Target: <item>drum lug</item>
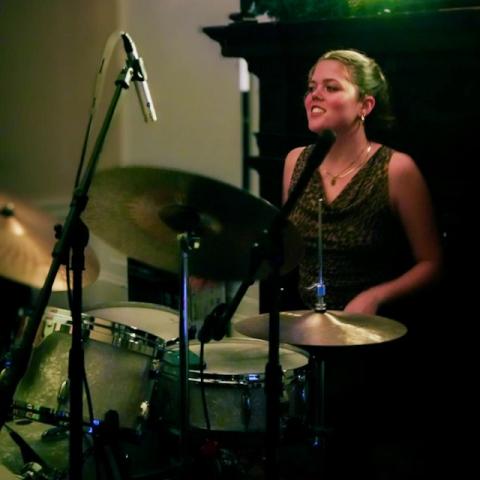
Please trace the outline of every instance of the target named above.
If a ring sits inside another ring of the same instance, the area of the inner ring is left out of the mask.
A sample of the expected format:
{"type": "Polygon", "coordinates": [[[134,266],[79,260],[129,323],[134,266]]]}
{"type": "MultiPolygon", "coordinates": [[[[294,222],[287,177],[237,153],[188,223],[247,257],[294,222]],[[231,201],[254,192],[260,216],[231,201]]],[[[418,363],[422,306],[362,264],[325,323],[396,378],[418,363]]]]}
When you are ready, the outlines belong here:
{"type": "Polygon", "coordinates": [[[143,401],[140,406],[139,413],[139,419],[142,421],[147,421],[149,417],[150,411],[150,405],[149,401],[143,401]]]}
{"type": "Polygon", "coordinates": [[[156,380],[160,377],[161,361],[158,359],[153,359],[150,367],[149,374],[149,378],[152,379],[156,380]]]}
{"type": "Polygon", "coordinates": [[[58,401],[57,409],[59,409],[68,402],[69,398],[69,380],[67,379],[62,382],[62,383],[58,390],[57,395],[57,403],[58,401]]]}

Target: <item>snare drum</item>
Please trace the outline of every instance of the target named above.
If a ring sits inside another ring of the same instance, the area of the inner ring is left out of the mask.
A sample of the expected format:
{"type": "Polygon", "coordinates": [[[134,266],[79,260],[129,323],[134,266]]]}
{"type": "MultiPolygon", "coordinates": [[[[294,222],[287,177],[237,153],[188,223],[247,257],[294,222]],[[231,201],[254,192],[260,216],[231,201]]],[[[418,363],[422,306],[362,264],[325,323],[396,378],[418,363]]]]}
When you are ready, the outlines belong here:
{"type": "MultiPolygon", "coordinates": [[[[206,364],[203,383],[211,431],[249,432],[265,431],[266,412],[265,385],[265,369],[268,358],[268,342],[261,340],[234,337],[225,339],[220,342],[212,342],[205,344],[204,360],[206,364]]],[[[306,371],[309,359],[307,353],[295,347],[282,344],[279,349],[280,363],[283,370],[283,392],[281,401],[283,415],[287,417],[297,417],[303,421],[306,410],[306,371]]],[[[168,353],[178,351],[178,345],[166,349],[160,368],[158,384],[158,393],[155,405],[159,410],[161,418],[174,430],[180,423],[180,391],[178,362],[170,361],[168,353]]],[[[189,383],[190,409],[190,426],[200,429],[206,429],[206,423],[202,399],[200,371],[190,368],[189,383]]],[[[190,351],[195,355],[200,355],[200,344],[195,341],[190,343],[190,351]]]]}
{"type": "MultiPolygon", "coordinates": [[[[83,315],[83,329],[85,360],[85,369],[92,400],[95,418],[101,420],[109,409],[119,412],[120,426],[138,431],[148,416],[149,404],[154,383],[155,370],[158,369],[158,361],[165,346],[165,340],[135,327],[135,318],[131,318],[128,325],[102,318],[83,315]]],[[[68,420],[69,410],[68,369],[68,358],[71,345],[71,319],[69,311],[48,307],[42,322],[40,339],[33,351],[31,361],[26,373],[19,384],[14,397],[14,413],[16,417],[23,416],[44,422],[56,424],[68,420]]],[[[83,408],[85,421],[89,421],[86,399],[84,394],[83,408]]],[[[162,311],[157,308],[154,312],[161,321],[162,311]]],[[[173,313],[167,308],[164,315],[170,317],[173,313]]]]}
{"type": "Polygon", "coordinates": [[[177,312],[167,307],[149,303],[135,302],[117,302],[97,305],[86,312],[89,315],[140,330],[148,333],[167,342],[175,341],[179,335],[179,316],[177,312]]]}

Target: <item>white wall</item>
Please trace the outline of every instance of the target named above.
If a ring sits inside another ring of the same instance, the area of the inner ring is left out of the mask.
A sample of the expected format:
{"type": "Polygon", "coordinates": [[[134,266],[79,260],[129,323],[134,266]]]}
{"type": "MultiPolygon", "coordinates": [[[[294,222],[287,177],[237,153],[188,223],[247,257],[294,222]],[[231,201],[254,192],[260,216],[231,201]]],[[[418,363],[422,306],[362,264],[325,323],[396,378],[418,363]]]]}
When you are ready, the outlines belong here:
{"type": "MultiPolygon", "coordinates": [[[[159,117],[157,124],[144,124],[133,88],[123,94],[100,161],[100,168],[114,164],[146,164],[161,167],[172,167],[206,175],[238,185],[240,181],[240,103],[237,84],[237,60],[222,58],[218,44],[201,32],[202,26],[228,23],[228,14],[238,9],[236,0],[195,1],[191,0],[56,0],[3,0],[0,7],[0,63],[2,70],[0,77],[0,187],[37,201],[54,202],[68,201],[79,156],[92,96],[95,77],[107,37],[115,30],[129,31],[146,63],[150,86],[159,117]]],[[[110,102],[117,65],[113,64],[109,70],[102,100],[103,107],[110,102]]],[[[120,41],[116,49],[117,59],[124,55],[120,41]]],[[[103,119],[104,109],[98,111],[98,123],[103,119]]]]}
{"type": "MultiPolygon", "coordinates": [[[[145,165],[185,170],[240,186],[241,174],[241,135],[240,96],[238,90],[238,60],[222,58],[219,45],[200,31],[203,26],[223,25],[229,22],[228,14],[239,10],[238,0],[54,0],[2,0],[0,7],[0,190],[14,193],[38,206],[62,217],[67,211],[92,99],[94,83],[106,40],[115,30],[125,30],[131,35],[146,66],[149,82],[159,119],[155,124],[144,124],[133,87],[122,95],[100,159],[99,169],[114,165],[145,165]]],[[[85,291],[84,304],[126,299],[126,270],[125,255],[110,248],[93,235],[92,245],[101,262],[100,278],[85,291]]],[[[97,114],[97,130],[114,89],[113,83],[124,60],[123,45],[119,42],[107,74],[104,91],[97,114]]],[[[65,304],[64,294],[54,294],[52,302],[57,305],[65,304]]]]}
{"type": "Polygon", "coordinates": [[[220,46],[201,31],[202,26],[228,24],[228,14],[238,10],[238,0],[205,0],[122,0],[123,28],[130,33],[146,63],[153,98],[158,112],[159,120],[154,126],[145,124],[141,121],[135,96],[131,94],[125,102],[128,122],[123,133],[126,160],[130,163],[176,168],[205,175],[239,186],[241,177],[241,144],[240,99],[238,88],[238,60],[221,57],[220,46]]]}
{"type": "MultiPolygon", "coordinates": [[[[3,0],[0,9],[0,63],[1,67],[0,84],[0,188],[14,191],[21,196],[36,201],[64,202],[71,193],[75,169],[78,161],[89,108],[95,75],[105,39],[118,23],[118,5],[114,0],[76,2],[60,0],[3,0]]],[[[114,127],[105,152],[113,157],[118,156],[118,131],[114,127]]]]}

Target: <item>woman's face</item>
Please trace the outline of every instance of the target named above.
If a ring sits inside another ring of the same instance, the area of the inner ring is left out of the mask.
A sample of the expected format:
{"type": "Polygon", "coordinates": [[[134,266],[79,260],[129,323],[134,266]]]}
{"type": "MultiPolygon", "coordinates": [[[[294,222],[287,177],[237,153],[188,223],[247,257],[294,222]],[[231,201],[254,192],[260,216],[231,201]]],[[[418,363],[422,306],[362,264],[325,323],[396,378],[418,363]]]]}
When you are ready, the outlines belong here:
{"type": "Polygon", "coordinates": [[[304,100],[307,116],[309,129],[317,134],[326,129],[339,133],[347,131],[355,125],[363,111],[363,103],[359,100],[358,87],[351,80],[349,70],[341,62],[334,60],[321,60],[316,66],[309,80],[308,89],[304,100]]]}

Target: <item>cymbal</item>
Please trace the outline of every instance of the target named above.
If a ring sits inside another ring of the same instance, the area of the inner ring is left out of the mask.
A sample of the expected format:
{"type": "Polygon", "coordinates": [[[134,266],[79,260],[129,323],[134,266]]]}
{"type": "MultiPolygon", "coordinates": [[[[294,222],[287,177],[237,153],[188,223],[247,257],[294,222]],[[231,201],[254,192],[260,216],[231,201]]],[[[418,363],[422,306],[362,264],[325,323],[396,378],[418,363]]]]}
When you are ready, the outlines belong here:
{"type": "MultiPolygon", "coordinates": [[[[200,248],[191,251],[189,269],[191,274],[214,280],[239,280],[247,277],[252,246],[259,238],[262,231],[270,226],[277,212],[276,208],[269,203],[233,186],[205,177],[180,171],[147,167],[118,167],[98,172],[94,177],[89,194],[90,200],[82,218],[92,231],[129,257],[173,273],[180,273],[180,249],[177,237],[180,232],[193,229],[200,237],[200,248]]],[[[281,270],[284,274],[297,265],[302,252],[302,242],[296,229],[288,222],[283,238],[285,257],[281,270]]],[[[263,278],[268,275],[269,269],[264,261],[256,277],[263,278]]]]}
{"type": "MultiPolygon", "coordinates": [[[[399,322],[380,316],[356,314],[333,310],[322,313],[307,310],[303,311],[280,312],[280,342],[303,346],[351,346],[383,343],[397,339],[406,334],[407,330],[405,326],[399,322]]],[[[236,321],[233,327],[240,333],[251,337],[268,340],[269,335],[269,314],[261,315],[236,321]]]]}
{"type": "MultiPolygon", "coordinates": [[[[25,202],[9,194],[0,193],[0,275],[11,280],[36,288],[42,287],[49,271],[52,260],[52,252],[56,242],[54,227],[59,222],[56,218],[25,202]]],[[[91,248],[87,248],[85,254],[85,261],[86,269],[83,273],[83,284],[87,285],[95,281],[99,273],[99,261],[91,248]]],[[[58,291],[67,290],[67,283],[66,270],[63,265],[59,270],[51,290],[58,291]]]]}

